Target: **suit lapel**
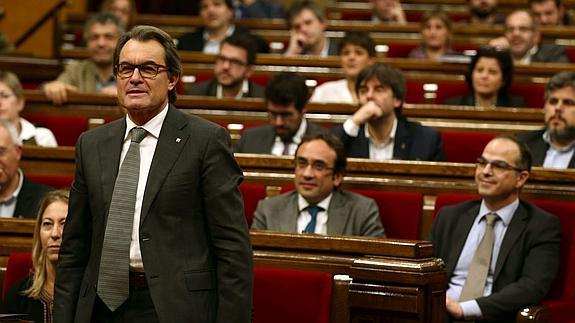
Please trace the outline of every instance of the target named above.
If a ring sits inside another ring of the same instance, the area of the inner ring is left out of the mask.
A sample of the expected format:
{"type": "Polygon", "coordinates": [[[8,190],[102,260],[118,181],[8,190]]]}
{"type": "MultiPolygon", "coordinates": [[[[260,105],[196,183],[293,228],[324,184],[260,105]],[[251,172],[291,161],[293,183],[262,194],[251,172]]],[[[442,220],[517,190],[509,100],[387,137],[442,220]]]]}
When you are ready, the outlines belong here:
{"type": "MultiPolygon", "coordinates": [[[[534,147],[531,151],[533,155],[533,164],[536,165],[543,165],[544,159],[549,146],[543,139],[542,136],[543,132],[541,132],[537,139],[534,143],[534,147]]],[[[573,157],[570,163],[570,164],[574,162],[573,157]]]]}
{"type": "Polygon", "coordinates": [[[349,206],[345,202],[343,196],[339,190],[334,190],[333,193],[328,210],[327,229],[327,235],[340,235],[344,234],[344,229],[350,213],[349,206]]]}
{"type": "Polygon", "coordinates": [[[568,168],[575,168],[575,155],[574,153],[568,165],[568,168]]]}
{"type": "Polygon", "coordinates": [[[111,200],[116,179],[120,165],[119,165],[123,141],[126,129],[126,123],[125,118],[123,118],[109,125],[111,128],[104,139],[99,142],[98,153],[101,166],[101,174],[102,194],[104,201],[106,211],[108,210],[111,200]]]}
{"type": "Polygon", "coordinates": [[[409,134],[404,123],[401,118],[398,118],[397,123],[397,127],[395,136],[394,143],[393,159],[397,159],[402,160],[408,159],[408,149],[410,145],[410,139],[409,134]]]}
{"type": "Polygon", "coordinates": [[[499,274],[508,255],[516,241],[525,229],[527,224],[528,214],[523,206],[520,201],[520,203],[507,229],[501,245],[496,264],[495,269],[493,280],[495,282],[499,274]]]}
{"type": "Polygon", "coordinates": [[[151,204],[163,183],[167,175],[170,171],[182,150],[186,145],[190,134],[184,131],[187,124],[186,116],[171,105],[170,105],[160,133],[148,177],[142,205],[140,224],[143,222],[148,213],[151,204]]]}
{"type": "MultiPolygon", "coordinates": [[[[461,215],[455,215],[461,218],[457,220],[461,221],[459,225],[454,226],[454,228],[462,228],[453,231],[453,249],[452,254],[455,255],[460,255],[467,239],[469,233],[476,217],[479,211],[480,204],[474,204],[473,206],[461,215]]],[[[448,277],[451,276],[459,259],[459,256],[457,257],[450,257],[450,261],[447,265],[447,269],[448,277]]]]}
{"type": "Polygon", "coordinates": [[[297,229],[297,219],[299,214],[298,209],[298,196],[297,191],[293,190],[284,200],[283,208],[284,212],[282,218],[280,222],[280,231],[285,232],[294,232],[299,233],[297,229]]]}

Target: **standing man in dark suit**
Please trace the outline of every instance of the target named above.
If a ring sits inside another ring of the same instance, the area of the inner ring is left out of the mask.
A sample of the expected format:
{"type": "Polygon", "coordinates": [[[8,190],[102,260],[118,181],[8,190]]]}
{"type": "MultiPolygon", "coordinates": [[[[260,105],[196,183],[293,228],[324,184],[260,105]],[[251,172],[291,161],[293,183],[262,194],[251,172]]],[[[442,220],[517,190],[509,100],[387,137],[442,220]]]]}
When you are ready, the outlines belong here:
{"type": "Polygon", "coordinates": [[[337,127],[333,130],[343,143],[348,157],[365,158],[380,160],[398,159],[403,160],[443,161],[445,160],[441,138],[438,131],[415,122],[411,122],[400,115],[406,94],[406,86],[405,79],[400,70],[388,65],[374,64],[363,69],[358,75],[355,88],[361,107],[341,126],[337,127]]]}
{"type": "Polygon", "coordinates": [[[525,132],[518,135],[519,139],[525,143],[529,148],[533,156],[533,165],[560,169],[575,168],[575,72],[562,72],[553,76],[549,81],[546,87],[545,94],[545,104],[544,108],[545,116],[545,128],[540,130],[525,132]]]}
{"type": "Polygon", "coordinates": [[[324,131],[321,127],[310,122],[305,119],[306,106],[309,96],[308,88],[305,83],[305,78],[295,73],[284,72],[275,76],[268,84],[265,91],[265,98],[270,121],[269,125],[246,129],[235,147],[235,153],[248,153],[282,155],[293,155],[297,147],[304,135],[315,133],[324,131]]]}
{"type": "Polygon", "coordinates": [[[117,78],[119,104],[127,111],[127,117],[85,133],[79,138],[76,148],[76,174],[70,197],[70,207],[61,247],[55,289],[54,322],[66,323],[72,322],[250,322],[252,295],[252,255],[241,195],[238,188],[243,176],[230,150],[230,138],[224,129],[202,119],[180,112],[173,104],[176,98],[175,87],[182,70],[180,59],[170,36],[156,27],[138,26],[120,38],[114,56],[115,74],[117,78]],[[125,197],[126,191],[132,191],[133,195],[125,197]],[[130,206],[125,200],[133,199],[130,206]]]}
{"type": "Polygon", "coordinates": [[[226,37],[237,34],[247,34],[254,39],[257,45],[257,52],[269,52],[267,44],[261,37],[251,34],[249,30],[234,24],[234,20],[235,10],[233,0],[200,0],[200,17],[204,26],[192,32],[183,34],[178,40],[178,50],[193,51],[199,51],[208,54],[212,54],[216,55],[219,51],[221,43],[226,37]]]}
{"type": "MultiPolygon", "coordinates": [[[[23,172],[19,167],[19,163],[22,152],[22,146],[16,129],[14,125],[8,121],[0,119],[0,218],[36,218],[38,212],[39,204],[45,194],[53,189],[51,187],[33,182],[25,178],[23,172]]],[[[0,96],[0,102],[5,99],[0,96]]]]}
{"type": "Polygon", "coordinates": [[[256,229],[300,233],[298,232],[336,235],[371,236],[384,237],[384,230],[380,219],[378,207],[374,200],[355,193],[343,191],[339,188],[345,175],[346,160],[344,148],[340,141],[333,134],[325,133],[320,133],[315,135],[305,136],[297,149],[295,157],[295,173],[294,182],[296,190],[282,194],[278,196],[260,201],[256,210],[252,227],[256,229]]]}
{"type": "Polygon", "coordinates": [[[254,41],[249,35],[243,34],[235,34],[225,39],[222,43],[219,54],[216,57],[214,68],[214,79],[192,84],[190,89],[187,94],[199,96],[212,96],[220,98],[264,98],[264,89],[260,86],[248,80],[252,73],[252,67],[256,59],[256,50],[254,41]]]}
{"type": "Polygon", "coordinates": [[[475,173],[475,179],[481,199],[441,208],[433,226],[430,239],[433,243],[434,256],[442,258],[446,264],[449,285],[447,290],[446,307],[451,319],[480,320],[484,322],[514,322],[518,311],[526,306],[537,304],[545,297],[555,277],[559,264],[560,242],[560,224],[558,218],[517,197],[529,176],[531,157],[527,148],[514,137],[497,137],[488,143],[478,161],[475,173]]]}

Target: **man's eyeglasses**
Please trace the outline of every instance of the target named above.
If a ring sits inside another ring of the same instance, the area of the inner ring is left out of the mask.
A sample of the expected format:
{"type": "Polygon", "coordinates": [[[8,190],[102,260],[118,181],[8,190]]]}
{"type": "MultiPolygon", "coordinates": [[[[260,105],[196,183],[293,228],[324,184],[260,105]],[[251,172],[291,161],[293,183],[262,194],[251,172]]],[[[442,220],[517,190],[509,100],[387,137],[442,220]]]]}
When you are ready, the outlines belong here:
{"type": "Polygon", "coordinates": [[[221,55],[217,55],[215,59],[216,63],[221,64],[228,62],[231,66],[239,68],[246,66],[248,64],[237,59],[233,58],[229,58],[221,55]]]}
{"type": "Polygon", "coordinates": [[[136,68],[137,68],[142,78],[151,79],[155,79],[158,74],[163,71],[167,71],[169,68],[163,65],[152,63],[138,64],[122,63],[116,66],[116,76],[123,78],[128,78],[132,77],[136,68]]]}
{"type": "Polygon", "coordinates": [[[523,169],[512,166],[506,162],[501,160],[489,160],[483,157],[479,157],[478,159],[477,157],[477,166],[481,168],[485,168],[487,165],[491,165],[491,168],[495,171],[513,170],[519,172],[521,172],[525,170],[523,169]]]}
{"type": "Polygon", "coordinates": [[[310,164],[307,159],[299,158],[295,160],[295,165],[296,169],[300,170],[304,170],[309,166],[311,165],[312,170],[316,172],[323,172],[334,169],[333,167],[329,167],[326,163],[320,161],[316,161],[310,164]]]}

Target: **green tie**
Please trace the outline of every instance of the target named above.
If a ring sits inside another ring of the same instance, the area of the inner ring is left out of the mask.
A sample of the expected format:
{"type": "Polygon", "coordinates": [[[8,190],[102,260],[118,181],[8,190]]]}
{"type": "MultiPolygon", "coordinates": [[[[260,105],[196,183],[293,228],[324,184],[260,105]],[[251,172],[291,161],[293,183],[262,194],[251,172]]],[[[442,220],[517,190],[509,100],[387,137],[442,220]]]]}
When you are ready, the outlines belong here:
{"type": "Polygon", "coordinates": [[[129,292],[129,256],[137,189],[139,177],[140,161],[139,144],[148,133],[144,128],[136,127],[131,130],[131,142],[116,179],[109,211],[103,244],[97,288],[98,294],[111,311],[115,310],[127,299],[129,292]]]}

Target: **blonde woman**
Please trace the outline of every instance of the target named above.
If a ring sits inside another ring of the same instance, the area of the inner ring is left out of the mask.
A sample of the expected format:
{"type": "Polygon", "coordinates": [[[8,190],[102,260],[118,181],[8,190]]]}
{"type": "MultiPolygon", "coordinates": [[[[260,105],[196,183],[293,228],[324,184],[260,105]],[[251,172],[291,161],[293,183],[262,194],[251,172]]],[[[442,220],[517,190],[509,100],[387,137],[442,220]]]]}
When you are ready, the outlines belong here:
{"type": "Polygon", "coordinates": [[[68,191],[58,190],[47,193],[41,202],[34,232],[32,255],[33,269],[29,276],[14,284],[7,293],[2,305],[1,313],[14,313],[27,314],[24,319],[40,323],[52,323],[53,298],[56,268],[63,229],[66,219],[68,207],[69,195],[68,191]]]}

